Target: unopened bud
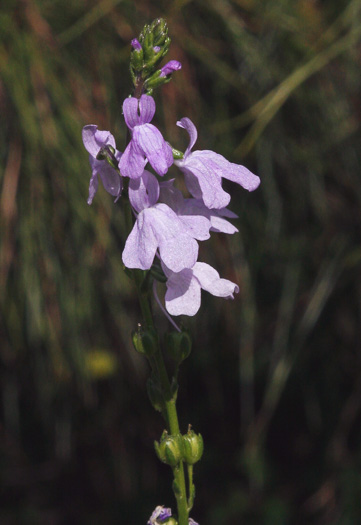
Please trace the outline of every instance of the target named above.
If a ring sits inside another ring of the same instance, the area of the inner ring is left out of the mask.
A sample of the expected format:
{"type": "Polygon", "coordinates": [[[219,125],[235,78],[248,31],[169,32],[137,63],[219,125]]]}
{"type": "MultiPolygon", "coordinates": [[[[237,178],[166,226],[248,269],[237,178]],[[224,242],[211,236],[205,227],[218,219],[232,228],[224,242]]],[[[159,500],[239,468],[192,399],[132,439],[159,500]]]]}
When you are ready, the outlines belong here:
{"type": "Polygon", "coordinates": [[[180,151],[175,149],[176,148],[172,148],[173,159],[176,160],[183,159],[184,157],[184,153],[180,151]]]}
{"type": "Polygon", "coordinates": [[[149,357],[155,354],[157,350],[157,335],[155,330],[150,328],[144,330],[139,323],[137,330],[132,332],[132,340],[135,350],[140,353],[149,357]]]}
{"type": "Polygon", "coordinates": [[[184,460],[187,464],[192,465],[199,461],[202,456],[204,447],[203,440],[201,434],[196,434],[193,430],[189,429],[187,433],[182,436],[183,442],[184,460]]]}
{"type": "Polygon", "coordinates": [[[183,361],[191,354],[192,341],[190,336],[186,331],[178,332],[173,331],[165,334],[165,343],[168,354],[179,364],[183,361]]]}
{"type": "Polygon", "coordinates": [[[158,18],[153,21],[150,26],[150,31],[152,32],[154,40],[154,46],[160,46],[164,45],[165,42],[168,34],[168,27],[166,21],[162,18],[158,18]]]}
{"type": "Polygon", "coordinates": [[[162,435],[160,442],[155,441],[154,444],[157,456],[163,462],[173,467],[177,466],[183,458],[183,443],[181,434],[174,435],[170,435],[165,431],[162,435]]]}
{"type": "Polygon", "coordinates": [[[139,41],[136,38],[131,41],[131,44],[134,50],[138,51],[142,50],[142,47],[139,41]]]}

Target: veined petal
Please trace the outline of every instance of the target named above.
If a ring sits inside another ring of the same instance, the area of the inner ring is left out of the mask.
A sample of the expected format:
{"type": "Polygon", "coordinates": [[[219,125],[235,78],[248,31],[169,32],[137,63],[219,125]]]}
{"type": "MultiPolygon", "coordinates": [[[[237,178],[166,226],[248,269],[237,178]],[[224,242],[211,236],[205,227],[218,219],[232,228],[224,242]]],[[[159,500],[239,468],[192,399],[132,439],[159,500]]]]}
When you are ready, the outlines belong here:
{"type": "Polygon", "coordinates": [[[131,179],[129,185],[129,199],[131,204],[136,211],[140,212],[144,209],[153,206],[158,201],[159,195],[159,184],[156,178],[153,174],[146,170],[144,170],[142,176],[137,179],[131,179]]]}
{"type": "Polygon", "coordinates": [[[150,268],[153,262],[158,243],[153,231],[151,222],[147,220],[147,209],[139,213],[136,223],[128,237],[123,251],[122,258],[124,265],[129,268],[136,268],[146,270],[150,268]]]}
{"type": "Polygon", "coordinates": [[[174,186],[175,179],[171,179],[167,181],[161,181],[159,185],[160,187],[160,201],[166,204],[177,213],[183,206],[184,198],[181,191],[174,186]]]}
{"type": "Polygon", "coordinates": [[[98,187],[98,179],[97,172],[93,172],[90,180],[89,189],[89,194],[87,202],[89,206],[90,204],[91,206],[94,197],[97,191],[98,187]]]}
{"type": "Polygon", "coordinates": [[[222,216],[216,215],[218,214],[211,214],[210,218],[211,226],[211,231],[218,232],[220,232],[228,234],[233,234],[238,232],[239,230],[231,223],[222,216]]]}
{"type": "Polygon", "coordinates": [[[127,146],[119,162],[119,168],[121,175],[133,179],[139,178],[143,173],[146,162],[143,152],[141,152],[132,139],[127,146]]]}
{"type": "Polygon", "coordinates": [[[173,156],[170,160],[169,151],[170,147],[164,140],[158,129],[153,124],[145,124],[140,126],[136,126],[133,131],[133,136],[132,140],[145,155],[153,168],[159,175],[164,175],[168,170],[168,169],[173,162],[173,156]]]}
{"type": "Polygon", "coordinates": [[[249,191],[254,191],[260,184],[260,178],[245,167],[244,166],[232,163],[227,163],[229,164],[228,169],[224,170],[222,177],[241,185],[245,189],[249,191]]]}
{"type": "Polygon", "coordinates": [[[214,162],[212,156],[205,154],[209,152],[198,151],[189,155],[187,159],[180,164],[176,160],[176,165],[184,172],[187,188],[195,198],[201,198],[207,207],[217,209],[225,208],[230,203],[230,195],[222,189],[222,178],[217,166],[214,162]],[[199,187],[199,191],[197,191],[197,183],[199,187]],[[196,177],[196,181],[192,180],[196,177]]]}
{"type": "Polygon", "coordinates": [[[230,210],[226,208],[218,209],[209,209],[205,206],[204,202],[200,199],[185,199],[186,202],[191,202],[195,212],[198,210],[198,214],[205,216],[210,221],[211,225],[210,231],[220,232],[228,234],[233,234],[239,231],[237,228],[225,218],[239,218],[236,214],[230,210]]]}
{"type": "Polygon", "coordinates": [[[173,271],[178,272],[185,268],[191,268],[195,263],[198,256],[198,244],[195,239],[190,237],[187,233],[179,233],[176,237],[174,236],[163,239],[159,245],[160,256],[162,260],[173,271]]]}
{"type": "Polygon", "coordinates": [[[165,204],[160,203],[145,211],[149,219],[152,223],[153,230],[158,242],[159,250],[161,259],[171,271],[178,272],[185,268],[191,268],[196,262],[198,255],[198,243],[189,234],[186,227],[174,212],[165,204]]]}
{"type": "MultiPolygon", "coordinates": [[[[107,161],[94,159],[90,154],[89,159],[92,171],[91,185],[94,175],[99,175],[101,178],[104,187],[107,192],[116,197],[120,195],[122,188],[122,181],[120,176],[118,172],[107,163],[107,161]]],[[[95,196],[95,191],[92,195],[91,200],[95,196]]],[[[96,184],[96,190],[98,187],[98,180],[96,184]]],[[[117,152],[119,157],[121,152],[117,152]]],[[[90,191],[89,196],[88,203],[90,198],[90,191]]]]}
{"type": "Polygon", "coordinates": [[[104,165],[100,171],[98,172],[100,176],[105,190],[110,194],[118,198],[122,190],[122,181],[120,176],[118,172],[104,161],[104,165]]]}
{"type": "Polygon", "coordinates": [[[115,140],[112,134],[108,131],[98,130],[98,127],[95,125],[85,125],[82,131],[82,137],[83,143],[86,149],[94,159],[96,157],[102,147],[106,145],[110,145],[115,149],[116,147],[115,140]]]}
{"type": "Polygon", "coordinates": [[[214,268],[207,264],[201,262],[197,262],[193,268],[193,274],[198,280],[202,288],[203,289],[208,292],[215,296],[226,298],[234,298],[233,294],[239,292],[239,287],[234,283],[226,279],[222,279],[214,268]]]}
{"type": "Polygon", "coordinates": [[[151,96],[147,95],[143,95],[140,97],[139,104],[139,124],[142,125],[151,122],[154,116],[156,108],[155,102],[153,98],[151,96]]]}
{"type": "Polygon", "coordinates": [[[183,117],[180,121],[177,122],[177,126],[181,127],[187,131],[189,135],[190,139],[189,145],[184,154],[184,159],[186,159],[187,158],[197,139],[197,130],[195,126],[191,120],[187,117],[183,117]]]}
{"type": "Polygon", "coordinates": [[[178,273],[168,272],[169,276],[166,284],[167,288],[165,296],[165,305],[168,312],[172,315],[183,315],[194,316],[198,311],[201,304],[201,287],[197,280],[193,278],[193,271],[187,268],[178,273]]]}
{"type": "Polygon", "coordinates": [[[211,223],[208,217],[204,214],[200,213],[200,209],[197,205],[195,199],[183,199],[182,206],[178,208],[177,214],[181,221],[185,224],[190,235],[196,239],[201,240],[206,240],[210,238],[210,233],[211,223]]]}
{"type": "Polygon", "coordinates": [[[138,111],[138,99],[134,97],[129,97],[124,100],[123,105],[123,111],[124,117],[127,127],[131,130],[137,125],[138,125],[140,121],[138,111]]]}

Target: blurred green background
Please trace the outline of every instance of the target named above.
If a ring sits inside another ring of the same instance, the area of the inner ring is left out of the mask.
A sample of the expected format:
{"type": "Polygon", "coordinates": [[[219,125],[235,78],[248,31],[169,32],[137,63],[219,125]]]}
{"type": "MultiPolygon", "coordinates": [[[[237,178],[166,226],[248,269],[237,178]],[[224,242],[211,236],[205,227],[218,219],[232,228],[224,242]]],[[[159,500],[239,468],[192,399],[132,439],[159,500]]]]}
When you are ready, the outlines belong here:
{"type": "MultiPolygon", "coordinates": [[[[183,116],[189,116],[199,129],[198,149],[213,149],[234,162],[243,163],[262,177],[261,187],[252,195],[227,182],[240,233],[230,238],[216,234],[202,249],[202,256],[226,277],[240,284],[240,292],[234,303],[204,296],[200,314],[186,322],[194,334],[194,351],[181,370],[178,407],[184,432],[189,422],[205,437],[205,457],[196,469],[197,497],[193,517],[203,525],[361,524],[361,223],[360,128],[361,1],[273,0],[181,0],[177,1],[81,0],[72,3],[55,0],[3,0],[0,9],[0,211],[1,233],[0,256],[0,521],[1,525],[143,524],[158,503],[175,507],[168,469],[155,458],[153,442],[163,431],[162,419],[152,410],[146,395],[147,364],[131,349],[130,333],[140,318],[134,290],[122,270],[122,210],[101,187],[91,207],[86,204],[90,174],[88,156],[81,143],[81,128],[90,122],[112,131],[121,150],[126,137],[120,104],[131,91],[128,66],[131,41],[145,25],[160,15],[168,20],[172,42],[170,58],[181,60],[183,67],[172,82],[156,93],[157,113],[154,121],[176,148],[185,148],[188,137],[174,123],[183,116]]],[[[157,309],[155,314],[164,331],[167,325],[157,309]]]]}

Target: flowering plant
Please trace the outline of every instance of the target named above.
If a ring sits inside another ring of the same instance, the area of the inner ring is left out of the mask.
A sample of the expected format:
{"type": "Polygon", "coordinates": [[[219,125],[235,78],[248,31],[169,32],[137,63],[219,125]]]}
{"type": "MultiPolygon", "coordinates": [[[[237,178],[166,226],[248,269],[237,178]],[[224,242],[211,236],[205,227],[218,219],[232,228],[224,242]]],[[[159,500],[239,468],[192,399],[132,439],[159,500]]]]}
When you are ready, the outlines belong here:
{"type": "Polygon", "coordinates": [[[199,242],[207,240],[213,231],[233,234],[239,230],[228,221],[238,216],[227,209],[231,196],[221,188],[223,177],[238,184],[248,191],[256,190],[260,182],[259,178],[243,166],[232,163],[211,150],[192,151],[197,139],[197,128],[187,116],[176,123],[189,134],[189,145],[184,153],[172,148],[152,122],[157,107],[152,96],[154,89],[170,81],[173,73],[182,67],[178,61],[172,60],[159,69],[159,64],[168,51],[170,43],[167,25],[163,19],[157,19],[152,24],[145,26],[138,39],[132,39],[130,67],[134,88],[133,96],[126,98],[123,104],[123,112],[129,139],[123,153],[117,149],[114,136],[108,131],[102,131],[94,124],[84,126],[82,134],[83,142],[88,154],[92,173],[89,188],[88,204],[91,204],[97,191],[99,177],[106,191],[122,203],[128,227],[122,258],[126,271],[135,283],[144,320],[133,334],[133,343],[136,350],[148,358],[152,372],[147,387],[150,400],[155,409],[161,411],[167,427],[155,447],[158,458],[172,468],[174,478],[173,488],[177,503],[177,515],[172,515],[171,509],[158,505],[149,519],[148,525],[162,524],[197,525],[189,515],[194,503],[193,465],[202,457],[204,440],[189,427],[188,432],[182,435],[179,428],[176,404],[178,387],[177,376],[179,365],[190,354],[191,342],[189,334],[181,329],[171,316],[194,316],[200,308],[202,289],[217,297],[232,299],[239,290],[237,284],[220,277],[217,271],[208,264],[198,260],[199,242]],[[153,319],[151,305],[151,293],[175,329],[166,334],[162,347],[153,319]],[[177,178],[164,180],[172,164],[182,173],[188,193],[185,197],[176,185],[177,178]],[[163,358],[163,352],[167,352],[176,363],[176,372],[170,379],[163,358]],[[164,306],[157,294],[157,283],[165,284],[164,306]],[[156,175],[146,169],[148,162],[156,175]],[[187,487],[184,467],[187,468],[187,487]]]}

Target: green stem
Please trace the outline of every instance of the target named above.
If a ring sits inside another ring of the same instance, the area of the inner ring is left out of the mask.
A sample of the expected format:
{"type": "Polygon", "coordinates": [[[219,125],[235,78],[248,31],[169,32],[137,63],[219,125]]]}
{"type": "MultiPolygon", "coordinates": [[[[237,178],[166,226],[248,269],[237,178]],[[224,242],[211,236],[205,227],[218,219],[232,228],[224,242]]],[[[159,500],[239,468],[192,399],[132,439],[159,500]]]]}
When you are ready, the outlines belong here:
{"type": "Polygon", "coordinates": [[[187,465],[188,481],[189,490],[188,507],[188,512],[190,512],[193,506],[195,494],[195,489],[193,481],[193,465],[189,464],[191,465],[187,465]]]}
{"type": "MultiPolygon", "coordinates": [[[[152,361],[156,368],[156,372],[160,381],[164,403],[164,410],[163,410],[168,427],[168,432],[172,435],[180,434],[180,431],[176,406],[176,394],[172,393],[171,386],[159,343],[157,351],[152,357],[152,361]]],[[[185,479],[183,461],[178,466],[173,469],[174,480],[173,485],[175,495],[177,503],[178,515],[178,525],[188,525],[189,514],[187,500],[185,479]]],[[[141,285],[143,277],[141,272],[133,271],[133,277],[137,287],[138,295],[143,316],[144,321],[147,327],[155,329],[148,293],[141,290],[141,285]]]]}

